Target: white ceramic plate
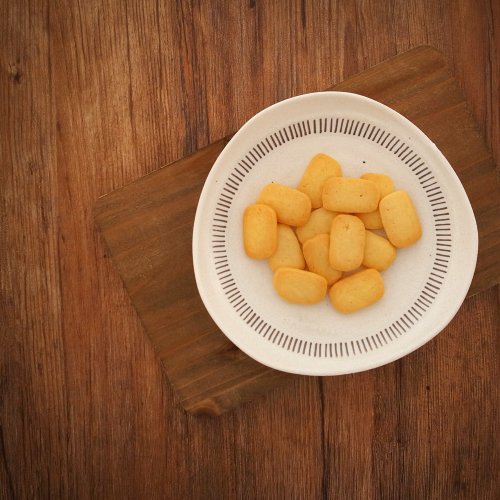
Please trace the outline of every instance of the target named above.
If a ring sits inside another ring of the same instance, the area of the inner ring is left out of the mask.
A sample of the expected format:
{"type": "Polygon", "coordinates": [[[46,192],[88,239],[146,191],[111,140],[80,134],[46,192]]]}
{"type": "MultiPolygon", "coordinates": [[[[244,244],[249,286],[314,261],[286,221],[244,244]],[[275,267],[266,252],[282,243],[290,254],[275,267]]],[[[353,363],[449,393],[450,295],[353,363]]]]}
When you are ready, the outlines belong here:
{"type": "Polygon", "coordinates": [[[287,372],[311,375],[337,375],[367,370],[393,361],[413,351],[437,335],[451,320],[464,300],[472,279],[476,263],[478,239],[474,215],[464,189],[449,163],[436,147],[415,125],[393,110],[373,100],[354,94],[339,92],[323,92],[303,95],[280,102],[262,111],[248,121],[230,141],[215,163],[205,183],[197,209],[193,234],[193,256],[196,281],[202,300],[213,319],[230,340],[251,357],[270,367],[287,372]],[[344,315],[334,310],[327,299],[316,305],[292,305],[278,297],[272,285],[272,273],[266,262],[251,260],[245,254],[242,242],[242,216],[245,206],[255,202],[262,187],[273,181],[296,187],[310,159],[321,151],[339,160],[345,176],[358,176],[365,172],[379,172],[389,174],[398,189],[408,190],[415,204],[423,226],[423,236],[414,246],[399,250],[394,264],[383,273],[386,292],[379,302],[354,314],[344,315]]]}

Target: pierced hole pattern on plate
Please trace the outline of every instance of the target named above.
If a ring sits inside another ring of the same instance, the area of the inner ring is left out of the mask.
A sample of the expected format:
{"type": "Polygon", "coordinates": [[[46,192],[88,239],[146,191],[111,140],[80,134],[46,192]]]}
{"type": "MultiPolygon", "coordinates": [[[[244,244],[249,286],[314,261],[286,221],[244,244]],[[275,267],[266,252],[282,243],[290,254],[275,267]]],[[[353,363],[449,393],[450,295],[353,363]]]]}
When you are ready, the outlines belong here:
{"type": "Polygon", "coordinates": [[[212,248],[216,272],[221,286],[229,302],[239,316],[258,334],[268,341],[289,351],[313,357],[340,358],[365,354],[380,348],[402,336],[420,319],[436,298],[447,272],[451,251],[451,233],[450,216],[443,193],[431,171],[417,153],[401,139],[377,126],[363,121],[339,117],[326,117],[295,122],[267,136],[252,148],[231,171],[222,188],[212,220],[212,248]],[[425,193],[432,210],[436,238],[435,257],[431,271],[419,295],[412,305],[402,316],[387,327],[374,334],[355,341],[343,342],[313,342],[299,339],[275,328],[256,313],[240,292],[230,270],[225,244],[225,237],[229,210],[234,197],[246,175],[253,169],[260,160],[273,150],[288,142],[312,134],[341,134],[361,137],[374,142],[387,149],[398,157],[404,167],[409,169],[414,173],[425,193]]]}

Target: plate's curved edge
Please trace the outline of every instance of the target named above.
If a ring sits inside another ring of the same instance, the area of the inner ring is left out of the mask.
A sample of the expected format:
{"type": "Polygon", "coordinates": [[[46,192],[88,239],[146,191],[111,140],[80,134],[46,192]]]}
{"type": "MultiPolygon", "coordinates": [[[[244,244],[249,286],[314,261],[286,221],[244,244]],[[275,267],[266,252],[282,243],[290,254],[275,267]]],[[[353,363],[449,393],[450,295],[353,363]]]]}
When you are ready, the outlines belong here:
{"type": "Polygon", "coordinates": [[[207,310],[217,325],[230,341],[234,343],[238,348],[257,361],[271,368],[290,373],[315,376],[330,376],[360,372],[379,367],[397,360],[416,350],[439,334],[454,317],[464,301],[472,280],[477,262],[478,240],[477,225],[472,207],[466,192],[456,173],[446,158],[433,141],[421,130],[403,115],[384,104],[370,98],[349,92],[335,91],[326,91],[296,96],[279,102],[264,109],[248,120],[228,142],[214,164],[205,182],[197,207],[193,229],[192,248],[192,253],[195,277],[199,293],[207,310]],[[376,360],[372,363],[366,361],[364,366],[358,369],[342,370],[315,370],[310,368],[303,370],[282,365],[261,357],[259,353],[249,352],[243,344],[225,332],[224,327],[218,319],[216,314],[210,310],[209,301],[204,288],[197,263],[199,256],[199,240],[200,208],[204,203],[212,177],[216,175],[218,166],[223,163],[225,155],[235,141],[263,114],[276,108],[287,105],[290,101],[302,99],[312,96],[323,96],[327,94],[344,94],[363,101],[368,101],[394,116],[396,120],[403,120],[425,143],[429,144],[453,177],[456,185],[462,191],[463,197],[467,202],[466,208],[471,226],[474,230],[471,236],[474,249],[474,265],[470,267],[469,275],[464,281],[463,292],[452,310],[445,317],[433,333],[422,338],[419,342],[408,344],[406,349],[402,349],[389,356],[382,361],[376,360]]]}

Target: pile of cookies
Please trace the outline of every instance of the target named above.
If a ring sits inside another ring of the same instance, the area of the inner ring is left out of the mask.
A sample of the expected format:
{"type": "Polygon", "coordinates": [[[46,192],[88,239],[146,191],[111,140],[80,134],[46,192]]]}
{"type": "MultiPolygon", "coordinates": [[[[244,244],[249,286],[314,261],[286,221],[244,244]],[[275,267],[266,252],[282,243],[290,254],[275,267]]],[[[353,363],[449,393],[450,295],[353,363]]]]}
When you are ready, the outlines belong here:
{"type": "Polygon", "coordinates": [[[320,302],[325,296],[330,285],[329,297],[333,306],[342,313],[350,313],[368,306],[379,300],[384,295],[384,284],[381,273],[391,265],[396,256],[396,249],[410,246],[421,237],[422,229],[413,203],[407,192],[396,189],[390,177],[380,173],[366,173],[359,178],[343,177],[341,167],[335,159],[321,153],[313,157],[296,189],[273,182],[263,188],[256,203],[246,207],[243,218],[243,241],[246,254],[253,259],[266,259],[274,274],[273,285],[279,295],[290,303],[311,304],[320,302]],[[372,230],[384,230],[385,237],[372,230]]]}

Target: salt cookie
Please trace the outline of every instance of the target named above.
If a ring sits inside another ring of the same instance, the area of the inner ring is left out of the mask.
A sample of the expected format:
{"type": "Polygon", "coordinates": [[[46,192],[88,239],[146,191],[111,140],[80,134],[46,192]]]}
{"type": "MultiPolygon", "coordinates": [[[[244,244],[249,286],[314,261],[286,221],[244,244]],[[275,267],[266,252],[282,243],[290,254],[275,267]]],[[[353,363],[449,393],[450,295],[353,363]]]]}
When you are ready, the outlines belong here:
{"type": "Polygon", "coordinates": [[[329,177],[342,175],[341,167],[335,159],[325,154],[321,153],[316,155],[315,155],[309,163],[298,186],[299,190],[308,195],[312,203],[312,208],[318,208],[322,206],[322,192],[324,183],[329,177]]]}
{"type": "Polygon", "coordinates": [[[395,186],[393,181],[389,176],[385,174],[375,173],[366,173],[360,176],[361,179],[369,180],[375,183],[379,191],[380,199],[389,194],[395,190],[395,186]]]}
{"type": "Polygon", "coordinates": [[[254,204],[246,207],[243,217],[243,239],[245,252],[250,257],[256,259],[266,259],[272,256],[276,250],[278,241],[277,222],[277,217],[275,211],[267,205],[261,204],[254,204]]]}
{"type": "Polygon", "coordinates": [[[325,297],[327,289],[327,282],[324,277],[312,272],[291,268],[281,267],[274,273],[273,284],[275,289],[280,296],[288,302],[300,304],[314,304],[319,302],[325,297]]]}
{"type": "Polygon", "coordinates": [[[329,211],[323,208],[319,208],[312,211],[309,219],[305,225],[296,228],[296,233],[299,240],[302,243],[311,238],[319,234],[330,234],[331,224],[333,219],[337,214],[334,212],[329,211]]]}
{"type": "Polygon", "coordinates": [[[324,277],[327,281],[327,285],[331,285],[342,277],[342,272],[331,267],[329,260],[329,254],[330,236],[327,234],[320,234],[307,240],[303,246],[303,254],[309,270],[324,277]]]}
{"type": "Polygon", "coordinates": [[[373,268],[379,271],[383,271],[391,265],[396,256],[396,249],[387,239],[373,232],[367,230],[365,234],[366,234],[364,255],[362,265],[368,268],[373,268]]]}
{"type": "Polygon", "coordinates": [[[416,210],[410,197],[407,192],[399,190],[389,194],[382,199],[379,207],[384,229],[390,242],[397,248],[403,248],[411,245],[420,239],[422,231],[419,219],[416,210]]]}
{"type": "Polygon", "coordinates": [[[329,260],[331,267],[340,271],[352,271],[359,267],[363,261],[365,244],[365,228],[361,220],[357,217],[352,215],[340,214],[333,219],[330,234],[330,239],[329,260]]]}
{"type": "Polygon", "coordinates": [[[277,248],[274,254],[268,259],[268,263],[274,273],[279,267],[288,267],[300,269],[305,269],[305,263],[300,244],[292,228],[286,225],[278,224],[278,241],[277,248]]]}
{"type": "Polygon", "coordinates": [[[351,313],[357,311],[374,303],[380,299],[384,293],[384,284],[381,274],[376,269],[366,269],[350,275],[340,280],[333,285],[329,292],[329,297],[334,308],[343,313],[351,313]]]}
{"type": "Polygon", "coordinates": [[[292,226],[300,226],[305,224],[309,218],[311,211],[311,200],[306,194],[296,189],[276,183],[272,183],[265,186],[262,190],[258,199],[258,203],[266,204],[273,208],[277,215],[278,222],[292,226]]]}
{"type": "Polygon", "coordinates": [[[346,177],[331,177],[325,181],[322,197],[323,203],[323,208],[332,211],[350,213],[367,213],[376,210],[378,206],[380,195],[376,184],[372,181],[363,179],[346,177]]]}
{"type": "MultiPolygon", "coordinates": [[[[391,178],[385,174],[371,173],[366,173],[361,176],[362,179],[373,181],[377,185],[381,199],[395,190],[394,184],[391,178]]],[[[363,222],[367,229],[381,229],[383,226],[378,207],[374,212],[356,214],[363,222]]]]}
{"type": "Polygon", "coordinates": [[[360,213],[354,214],[359,217],[365,226],[366,229],[379,229],[383,228],[382,220],[378,209],[368,213],[360,213]]]}

